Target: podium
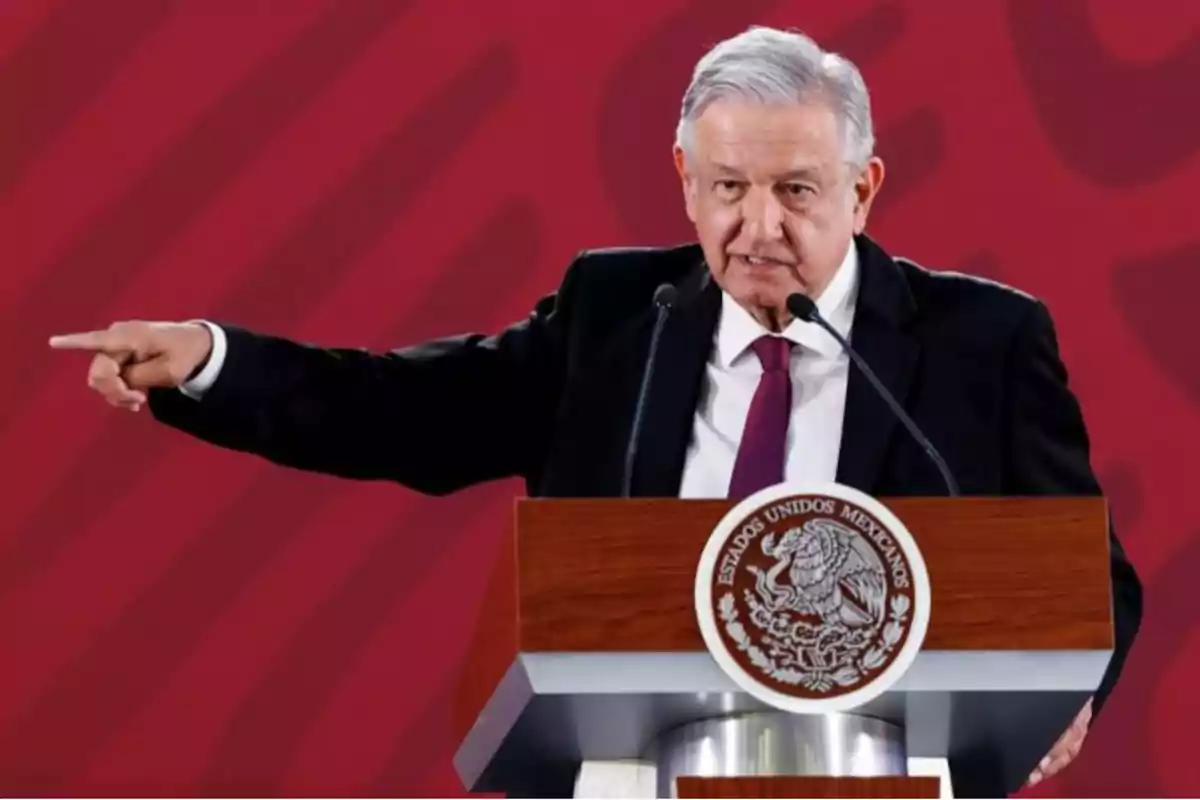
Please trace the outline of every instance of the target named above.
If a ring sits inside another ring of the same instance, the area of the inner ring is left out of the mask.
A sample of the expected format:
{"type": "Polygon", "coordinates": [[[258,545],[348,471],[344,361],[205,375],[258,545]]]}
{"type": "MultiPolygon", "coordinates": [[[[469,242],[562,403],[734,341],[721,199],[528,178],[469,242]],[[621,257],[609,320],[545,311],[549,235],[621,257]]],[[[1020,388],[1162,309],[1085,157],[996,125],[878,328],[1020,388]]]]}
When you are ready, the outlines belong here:
{"type": "Polygon", "coordinates": [[[658,796],[937,796],[937,779],[907,777],[907,757],[947,757],[956,797],[1016,791],[1098,686],[1113,650],[1107,504],[1103,498],[879,498],[915,537],[927,565],[933,601],[925,642],[910,668],[886,693],[849,712],[820,716],[780,713],[740,690],[707,652],[696,621],[693,585],[698,560],[715,525],[733,505],[730,501],[658,499],[518,499],[512,526],[502,544],[455,701],[456,769],[467,790],[519,796],[571,796],[580,761],[631,759],[657,764],[658,796]]]}

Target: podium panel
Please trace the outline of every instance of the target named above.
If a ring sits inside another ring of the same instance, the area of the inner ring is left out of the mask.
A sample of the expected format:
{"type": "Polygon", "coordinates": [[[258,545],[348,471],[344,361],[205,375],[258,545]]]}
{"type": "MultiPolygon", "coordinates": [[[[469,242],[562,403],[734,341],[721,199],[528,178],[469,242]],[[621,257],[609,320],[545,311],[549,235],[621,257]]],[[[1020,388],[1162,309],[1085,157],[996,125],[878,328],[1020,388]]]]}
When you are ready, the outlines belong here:
{"type": "MultiPolygon", "coordinates": [[[[531,796],[570,793],[575,768],[582,759],[644,759],[668,764],[671,746],[688,726],[778,712],[738,689],[706,650],[696,623],[692,589],[697,560],[714,526],[732,505],[728,501],[635,499],[631,500],[521,500],[492,584],[459,698],[457,770],[468,789],[531,796]]],[[[852,714],[895,729],[904,757],[944,757],[965,774],[994,776],[1015,790],[1099,684],[1113,649],[1106,502],[1101,498],[902,498],[883,501],[917,538],[931,579],[933,606],[924,646],[898,684],[852,714]]],[[[864,776],[864,765],[810,753],[812,764],[793,766],[792,772],[864,776]]],[[[972,787],[955,783],[956,795],[970,795],[972,787]]],[[[876,773],[904,778],[889,766],[876,773]]]]}

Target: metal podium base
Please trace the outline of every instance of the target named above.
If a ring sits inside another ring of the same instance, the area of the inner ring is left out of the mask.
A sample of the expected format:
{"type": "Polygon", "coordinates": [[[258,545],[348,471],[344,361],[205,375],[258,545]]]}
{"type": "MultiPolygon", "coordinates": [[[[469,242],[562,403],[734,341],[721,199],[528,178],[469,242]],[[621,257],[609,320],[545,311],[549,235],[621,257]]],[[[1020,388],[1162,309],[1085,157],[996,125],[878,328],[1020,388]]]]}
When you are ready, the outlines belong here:
{"type": "Polygon", "coordinates": [[[662,735],[656,745],[658,797],[675,797],[675,778],[679,776],[725,777],[780,775],[883,776],[908,774],[904,728],[875,718],[850,714],[800,715],[769,711],[703,720],[684,725],[662,735]]]}

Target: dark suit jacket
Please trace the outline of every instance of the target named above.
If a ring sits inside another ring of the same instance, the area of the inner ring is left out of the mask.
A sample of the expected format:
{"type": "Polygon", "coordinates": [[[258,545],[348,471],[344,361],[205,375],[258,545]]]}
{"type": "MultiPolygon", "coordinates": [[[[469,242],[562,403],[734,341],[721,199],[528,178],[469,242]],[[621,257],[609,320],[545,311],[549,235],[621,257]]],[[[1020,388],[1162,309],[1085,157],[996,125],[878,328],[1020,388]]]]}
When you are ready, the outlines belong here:
{"type": "MultiPolygon", "coordinates": [[[[279,464],[355,478],[394,480],[421,492],[440,495],[474,483],[507,476],[524,476],[531,496],[619,496],[625,450],[654,319],[651,296],[663,281],[679,287],[678,302],[663,331],[632,487],[635,495],[676,496],[703,374],[719,313],[720,295],[695,244],[671,249],[621,249],[581,253],[572,263],[558,292],[540,301],[528,318],[495,335],[462,335],[379,355],[348,349],[319,349],[225,325],[230,343],[222,374],[200,403],[170,389],[151,392],[150,406],[157,418],[217,445],[258,454],[279,464]]],[[[1058,353],[1052,319],[1042,302],[1012,289],[973,277],[935,272],[890,256],[865,236],[857,237],[862,275],[851,341],[943,455],[966,495],[1094,495],[1101,492],[1089,464],[1088,436],[1058,353]]],[[[940,474],[855,368],[851,370],[837,480],[877,496],[945,494],[940,474]]],[[[1141,587],[1115,536],[1112,541],[1116,653],[1094,701],[1100,707],[1114,684],[1140,622],[1141,587]]]]}

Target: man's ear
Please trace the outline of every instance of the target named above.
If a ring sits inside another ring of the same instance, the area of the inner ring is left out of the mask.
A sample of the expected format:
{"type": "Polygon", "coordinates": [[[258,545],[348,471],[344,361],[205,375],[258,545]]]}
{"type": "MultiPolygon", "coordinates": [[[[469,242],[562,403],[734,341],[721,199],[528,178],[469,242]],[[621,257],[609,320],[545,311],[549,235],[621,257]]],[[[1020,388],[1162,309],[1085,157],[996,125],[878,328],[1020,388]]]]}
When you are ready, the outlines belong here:
{"type": "Polygon", "coordinates": [[[695,224],[696,218],[696,183],[688,168],[685,151],[677,142],[673,148],[673,155],[675,166],[681,182],[681,186],[684,196],[686,212],[690,220],[695,224]]]}
{"type": "Polygon", "coordinates": [[[854,190],[854,229],[856,234],[861,234],[865,229],[872,204],[879,191],[885,176],[884,162],[878,157],[873,157],[860,172],[855,181],[854,190]]]}

